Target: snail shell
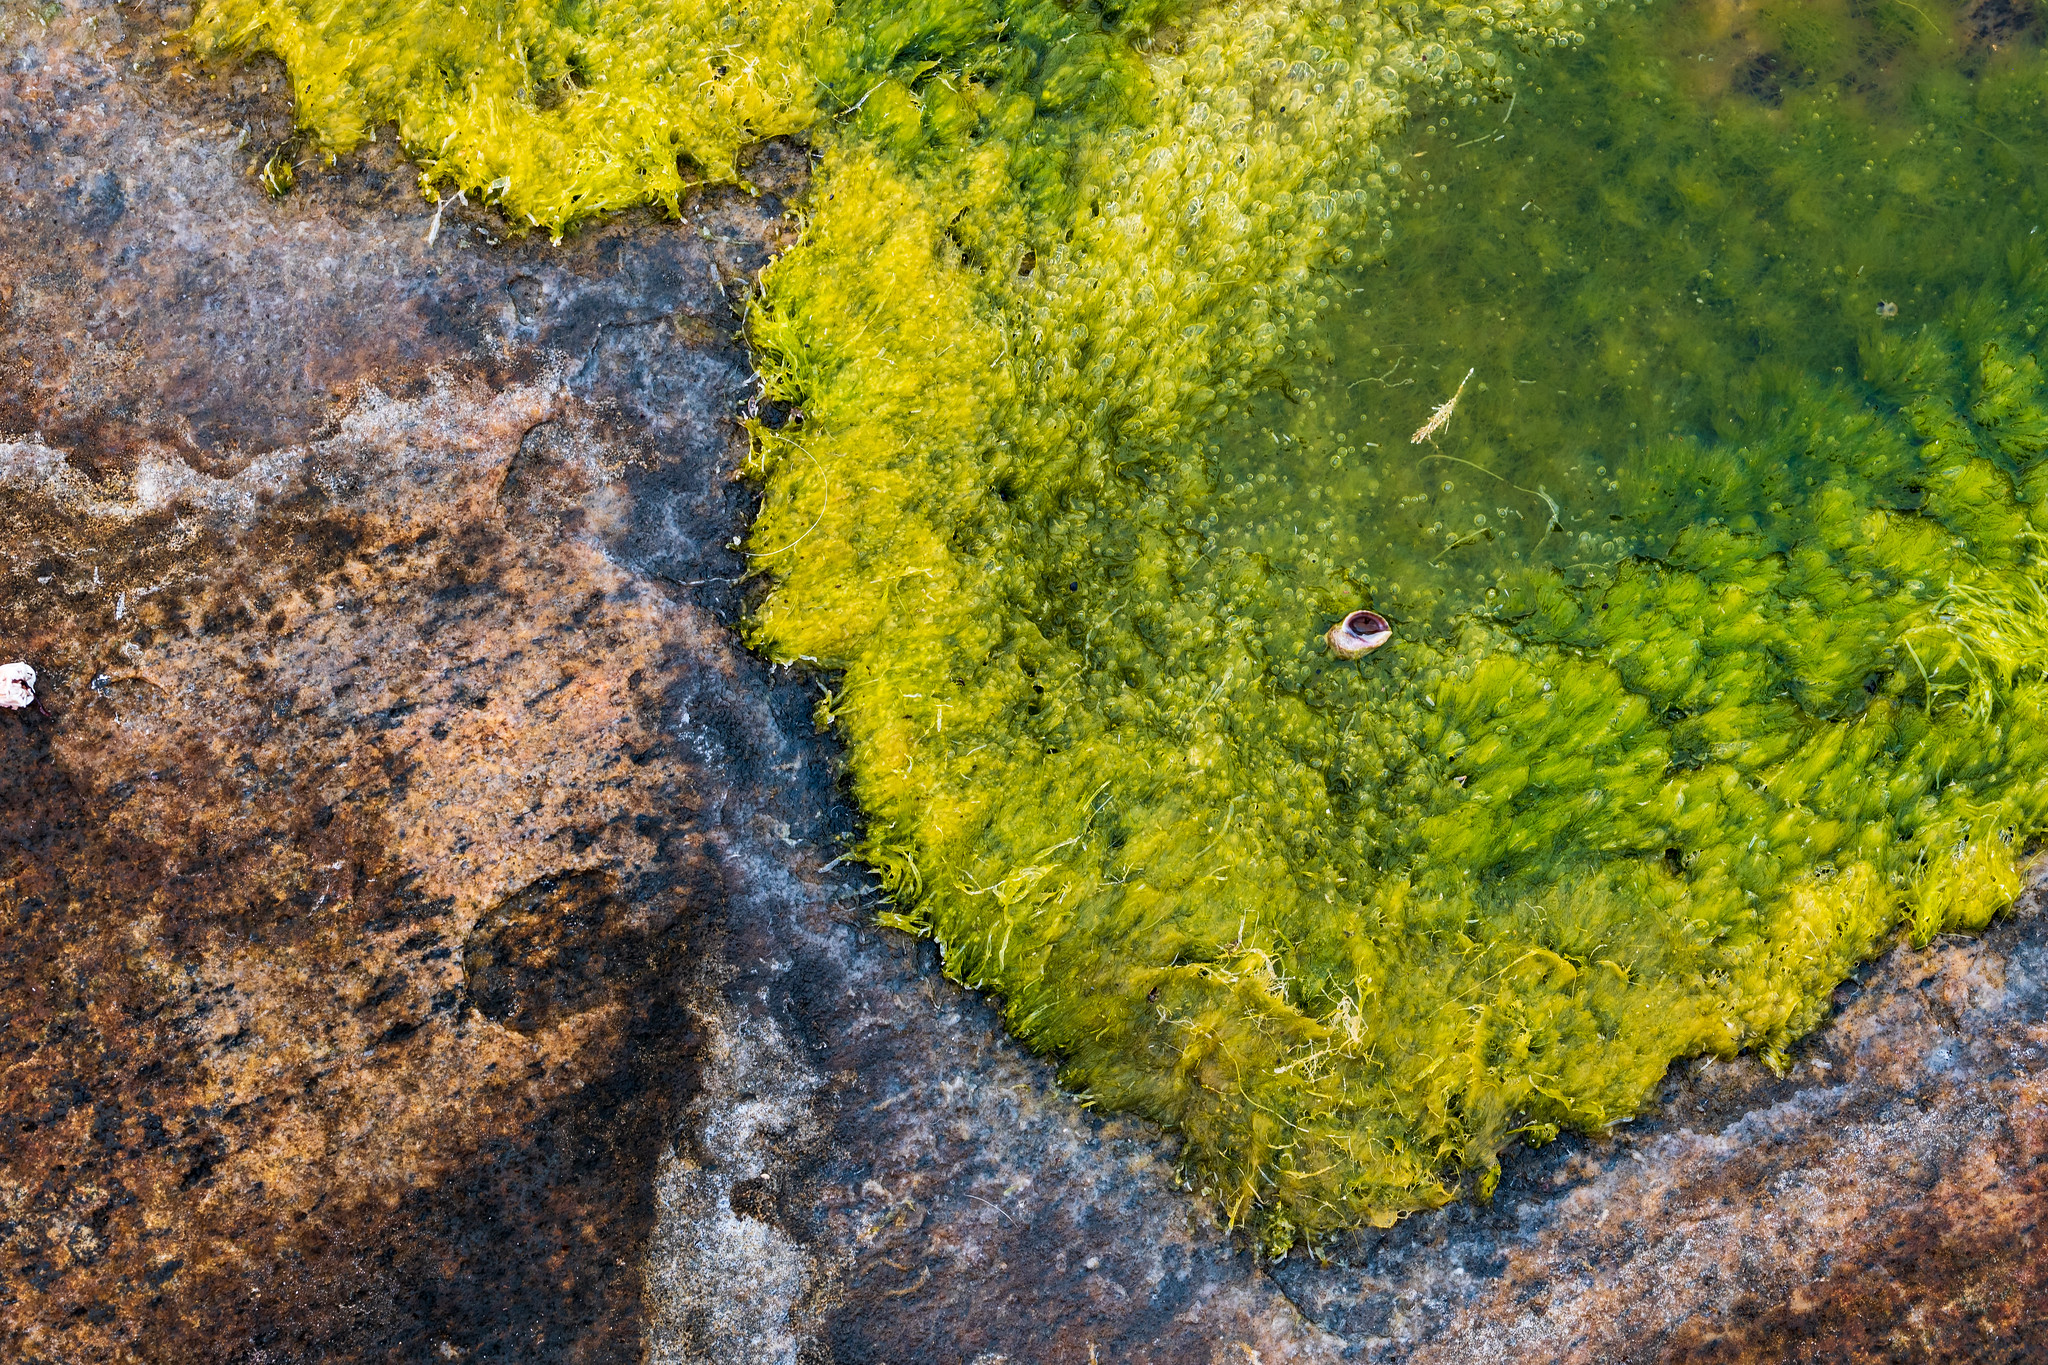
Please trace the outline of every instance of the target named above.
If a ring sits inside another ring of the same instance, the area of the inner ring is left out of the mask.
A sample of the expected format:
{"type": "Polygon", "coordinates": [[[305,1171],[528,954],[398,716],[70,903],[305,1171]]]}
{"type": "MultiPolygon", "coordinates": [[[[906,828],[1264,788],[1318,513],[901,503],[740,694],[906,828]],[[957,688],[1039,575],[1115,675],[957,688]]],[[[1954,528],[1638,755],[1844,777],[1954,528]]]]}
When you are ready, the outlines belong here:
{"type": "Polygon", "coordinates": [[[1326,638],[1333,652],[1340,658],[1351,659],[1360,657],[1382,646],[1392,638],[1392,627],[1386,618],[1371,610],[1358,610],[1349,614],[1330,629],[1326,638]]]}

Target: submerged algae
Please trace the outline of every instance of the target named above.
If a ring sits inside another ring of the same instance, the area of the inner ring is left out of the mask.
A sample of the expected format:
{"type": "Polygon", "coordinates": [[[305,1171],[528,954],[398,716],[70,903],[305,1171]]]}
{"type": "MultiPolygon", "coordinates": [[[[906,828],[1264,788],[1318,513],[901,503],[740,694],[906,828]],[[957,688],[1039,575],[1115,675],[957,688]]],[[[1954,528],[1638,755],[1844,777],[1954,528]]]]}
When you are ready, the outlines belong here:
{"type": "MultiPolygon", "coordinates": [[[[1451,428],[1497,444],[1444,444],[1441,461],[1371,435],[1413,429],[1464,369],[1453,330],[1423,321],[1486,293],[1455,288],[1484,231],[1528,205],[1484,165],[1449,191],[1387,156],[1354,167],[1367,194],[1406,183],[1491,199],[1485,212],[1435,210],[1410,235],[1440,230],[1444,249],[1388,258],[1417,282],[1404,296],[1376,275],[1308,274],[1284,301],[1247,289],[1236,328],[1297,327],[1374,406],[1347,416],[1307,369],[1222,362],[1197,371],[1237,386],[1180,426],[1155,421],[1128,383],[1171,381],[1180,335],[1208,320],[1139,233],[1170,232],[1202,187],[1110,189],[1103,214],[1139,201],[1130,246],[1084,241],[1096,279],[1149,267],[1159,295],[1112,294],[1048,357],[1036,331],[1031,373],[1009,366],[993,338],[955,370],[943,358],[954,337],[910,320],[912,374],[943,371],[963,392],[906,389],[871,441],[933,399],[973,431],[1060,383],[1071,429],[995,444],[974,465],[907,449],[913,492],[865,504],[819,465],[786,465],[764,552],[818,527],[830,546],[784,581],[819,617],[788,629],[788,590],[764,612],[768,643],[848,667],[843,697],[863,803],[879,817],[870,848],[963,979],[998,990],[1018,1031],[1059,1053],[1094,1097],[1164,1117],[1191,1135],[1201,1174],[1237,1208],[1264,1202],[1276,1236],[1442,1199],[1463,1169],[1484,1188],[1507,1136],[1598,1125],[1632,1112],[1676,1055],[1783,1045],[1817,1020],[1830,988],[1904,916],[1921,932],[1982,922],[2016,887],[2014,842],[2041,828],[2041,734],[2031,682],[2004,694],[1996,720],[1943,708],[1912,658],[1957,684],[1957,583],[2016,564],[2017,494],[1935,429],[1998,386],[2021,429],[2039,416],[2030,360],[2041,281],[2022,249],[2003,300],[1915,343],[1954,362],[1918,371],[1869,338],[1890,390],[1853,389],[1820,359],[1854,362],[1856,330],[1784,304],[1821,286],[1760,279],[1779,324],[1769,350],[1751,306],[1671,368],[1628,335],[1670,312],[1607,301],[1653,275],[1641,250],[1595,280],[1574,314],[1551,308],[1506,331],[1569,391],[1536,445],[1509,441],[1476,393],[1451,428]],[[1428,399],[1393,405],[1366,351],[1449,339],[1448,365],[1428,399]],[[1335,664],[1314,637],[1361,601],[1400,615],[1398,642],[1363,664],[1335,664]],[[1644,394],[1608,403],[1562,370],[1589,355],[1636,373],[1644,394]],[[1471,518],[1523,527],[1524,557],[1474,555],[1471,518]],[[1446,526],[1449,475],[1484,488],[1464,527],[1446,526]],[[1696,437],[1658,446],[1630,433],[1678,417],[1696,437]],[[1218,410],[1261,390],[1277,394],[1244,421],[1218,410]],[[1677,414],[1662,399],[1695,375],[1703,396],[1677,414]]],[[[2000,182],[2043,162],[2020,149],[2006,166],[1949,166],[1930,238],[1969,214],[1971,251],[1896,240],[1882,263],[1922,269],[1922,298],[1981,281],[2035,204],[2000,182]]],[[[1731,220],[1712,262],[1737,289],[1744,256],[1835,279],[1801,184],[1844,153],[1799,166],[1762,143],[1814,109],[1797,99],[1721,145],[1752,157],[1727,179],[1771,183],[1814,253],[1802,259],[1731,220]]],[[[1530,176],[1592,184],[1587,223],[1632,213],[1646,242],[1686,237],[1684,212],[1642,212],[1669,136],[1636,151],[1637,195],[1576,166],[1573,137],[1537,147],[1530,176]]],[[[2038,136],[2039,64],[1991,72],[1944,121],[1991,119],[2007,141],[2038,136]]],[[[798,355],[811,260],[777,268],[793,320],[761,332],[771,355],[798,355]]],[[[1926,123],[1956,85],[1931,61],[1901,100],[1926,123]]],[[[1579,71],[1589,105],[1628,97],[1623,81],[1579,71]]],[[[1852,144],[1871,112],[1849,110],[1831,132],[1852,144]]],[[[896,352],[843,391],[875,393],[896,352]]]]}
{"type": "MultiPolygon", "coordinates": [[[[308,123],[337,144],[392,116],[432,178],[483,190],[550,230],[593,207],[672,198],[683,175],[721,176],[747,137],[808,126],[825,148],[803,242],[767,275],[752,328],[767,380],[806,420],[755,436],[768,490],[752,553],[776,584],[752,627],[762,647],[844,671],[825,717],[844,728],[871,859],[899,895],[895,921],[939,938],[951,973],[1002,995],[1009,1021],[1100,1102],[1152,1114],[1187,1133],[1192,1173],[1277,1240],[1445,1200],[1466,1172],[1485,1190],[1502,1144],[1629,1114],[1677,1055],[1784,1044],[1817,1019],[1830,987],[1904,918],[1920,933],[1980,922],[2012,893],[2016,846],[2044,824],[2042,685],[2012,627],[2043,628],[2027,549],[2043,411],[2034,351],[2048,291],[2011,212],[1983,212],[1979,167],[1937,169],[1938,211],[2019,242],[1999,291],[1935,302],[1983,279],[1981,249],[1929,277],[1911,337],[1867,336],[1868,384],[1836,376],[1857,336],[1838,319],[1779,355],[1812,311],[1711,293],[1730,316],[1673,340],[1670,307],[1646,287],[1697,227],[1720,237],[1697,274],[1759,283],[1835,265],[1727,206],[1765,184],[1808,240],[1833,206],[1800,186],[1885,114],[1837,108],[1828,160],[1778,156],[1824,108],[1847,19],[1798,27],[1800,89],[1747,117],[1748,141],[1701,131],[1702,95],[1644,80],[1649,64],[1570,59],[1571,119],[1512,169],[1493,121],[1559,116],[1506,79],[1537,45],[1572,46],[1579,6],[775,6],[518,10],[507,41],[430,22],[438,6],[308,20],[288,5],[225,0],[202,15],[211,32],[287,49],[308,123]],[[1514,255],[1487,242],[1537,208],[1536,267],[1584,280],[1577,292],[1523,291],[1528,322],[1475,318],[1514,255]],[[1434,177],[1399,136],[1418,86],[1473,128],[1458,175],[1434,177]],[[1618,179],[1577,164],[1644,97],[1674,113],[1618,179]],[[1396,643],[1355,664],[1331,659],[1317,637],[1361,602],[1396,619],[1396,643]],[[1488,343],[1496,345],[1438,449],[1408,451],[1404,438],[1488,343]],[[1567,241],[1611,221],[1640,236],[1623,269],[1567,241]],[[597,39],[628,55],[649,29],[666,35],[629,68],[564,56],[597,39]],[[1376,260],[1396,211],[1430,252],[1376,260]],[[1547,412],[1489,396],[1565,388],[1547,412]],[[1741,146],[1719,190],[1701,160],[1741,146]],[[1556,192],[1514,209],[1515,175],[1556,192]],[[1401,387],[1423,353],[1437,392],[1401,387]],[[1695,157],[1664,177],[1682,123],[1695,157]]],[[[2039,146],[2042,73],[2011,59],[1971,85],[1944,76],[1934,35],[1887,32],[1903,102],[1930,132],[1983,118],[1993,145],[2039,146]]]]}

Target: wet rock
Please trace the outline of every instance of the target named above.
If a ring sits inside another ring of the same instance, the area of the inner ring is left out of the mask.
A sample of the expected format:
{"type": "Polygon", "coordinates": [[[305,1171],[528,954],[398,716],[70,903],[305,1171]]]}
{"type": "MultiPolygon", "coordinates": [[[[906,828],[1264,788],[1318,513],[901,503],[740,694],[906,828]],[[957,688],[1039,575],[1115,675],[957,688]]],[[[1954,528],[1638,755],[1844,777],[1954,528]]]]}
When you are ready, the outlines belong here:
{"type": "Polygon", "coordinates": [[[746,504],[726,475],[747,374],[722,281],[758,267],[781,221],[739,195],[693,205],[716,238],[622,223],[568,245],[484,242],[487,221],[448,213],[434,248],[410,177],[369,165],[307,171],[285,202],[264,196],[210,88],[256,82],[192,68],[165,39],[167,16],[109,6],[10,20],[0,95],[0,261],[10,362],[0,380],[1,633],[41,670],[48,716],[23,711],[4,734],[0,1069],[10,1139],[0,1150],[0,1328],[10,1360],[634,1359],[645,1331],[640,1257],[655,1223],[653,1168],[688,1098],[697,1030],[680,1000],[697,902],[718,892],[704,841],[701,761],[672,730],[675,695],[713,691],[735,662],[706,606],[613,558],[663,506],[702,535],[669,537],[668,553],[727,580],[742,561],[720,549],[746,504]],[[657,424],[631,413],[635,393],[670,385],[677,414],[657,424]],[[510,284],[535,280],[539,304],[518,320],[510,284]]]}
{"type": "Polygon", "coordinates": [[[1950,938],[1923,952],[1900,947],[1839,992],[1840,1012],[1779,1078],[1755,1062],[1696,1063],[1671,1079],[1658,1110],[1603,1141],[1567,1140],[1513,1157],[1491,1208],[1442,1211],[1329,1249],[1329,1264],[1286,1263],[1274,1274],[1309,1315],[1344,1336],[1361,1359],[1428,1361],[1634,1359],[1740,1361],[2019,1358],[2047,1343],[2048,1283],[2035,1264],[2048,1185],[2048,926],[2038,885],[2016,914],[1979,939],[1950,938]]]}
{"type": "Polygon", "coordinates": [[[1874,965],[1783,1079],[1747,1062],[1686,1068],[1645,1121],[1509,1157],[1498,1195],[1263,1266],[1174,1181],[1172,1142],[1143,1124],[1094,1116],[1002,1035],[993,1010],[945,982],[931,949],[873,926],[878,893],[840,854],[855,826],[810,713],[820,682],[749,658],[733,640],[746,561],[727,547],[749,513],[733,417],[752,397],[733,304],[779,241],[805,169],[801,148],[763,148],[749,176],[766,194],[701,194],[678,225],[629,214],[553,246],[460,205],[423,202],[388,139],[329,169],[295,143],[276,64],[195,65],[176,42],[177,9],[71,3],[56,13],[7,7],[0,92],[0,657],[32,662],[46,708],[0,712],[0,1337],[18,1361],[1200,1361],[2024,1358],[2040,1350],[2045,922],[2032,915],[1874,965]],[[255,174],[275,154],[298,162],[297,188],[272,200],[255,174]]]}
{"type": "MultiPolygon", "coordinates": [[[[28,1359],[236,1359],[251,1339],[281,1359],[369,1356],[446,1341],[453,1350],[609,1358],[637,1339],[638,1275],[610,1249],[644,1235],[653,1210],[633,1170],[670,1126],[686,1045],[651,1053],[634,1045],[651,1030],[685,1043],[660,980],[681,961],[695,865],[685,836],[653,815],[694,805],[679,765],[634,761],[663,747],[660,700],[687,656],[689,618],[576,539],[553,540],[494,495],[526,432],[555,409],[555,392],[448,389],[422,404],[366,400],[327,443],[267,457],[235,480],[190,479],[72,513],[103,587],[40,613],[32,632],[54,717],[13,721],[6,752],[9,935],[6,1093],[11,1355],[28,1359]],[[594,879],[618,882],[617,905],[573,892],[594,879]],[[565,911],[550,930],[530,924],[539,905],[565,911]],[[462,956],[479,935],[498,951],[462,956]]],[[[13,480],[9,512],[50,529],[63,521],[61,501],[13,480]]],[[[565,500],[596,495],[604,476],[588,466],[552,468],[537,482],[565,500]]]]}

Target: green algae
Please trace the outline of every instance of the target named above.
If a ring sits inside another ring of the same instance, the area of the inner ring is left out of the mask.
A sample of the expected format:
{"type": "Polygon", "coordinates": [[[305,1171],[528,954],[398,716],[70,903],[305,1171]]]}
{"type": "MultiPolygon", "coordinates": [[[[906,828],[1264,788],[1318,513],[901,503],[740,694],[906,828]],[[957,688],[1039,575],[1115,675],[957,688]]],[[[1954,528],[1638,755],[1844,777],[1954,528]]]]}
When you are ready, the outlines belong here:
{"type": "Polygon", "coordinates": [[[737,150],[751,143],[800,131],[815,119],[817,90],[801,54],[829,8],[816,0],[696,0],[692,3],[613,5],[600,0],[379,0],[346,6],[273,0],[225,0],[198,5],[193,35],[209,49],[262,48],[286,62],[298,121],[330,156],[349,152],[389,121],[422,168],[422,187],[446,184],[501,207],[514,222],[557,230],[578,216],[651,202],[673,210],[689,184],[732,177],[737,150]]]}
{"type": "Polygon", "coordinates": [[[1677,1056],[1784,1047],[1820,1019],[1831,987],[1893,934],[1979,926],[2017,890],[2016,860],[2048,816],[2044,582],[2035,551],[2048,425],[2037,356],[2048,291],[2038,240],[2048,84],[2037,52],[1973,45],[1956,7],[1783,6],[1742,30],[1712,7],[1676,5],[1599,28],[1580,6],[547,5],[370,7],[350,17],[236,0],[203,11],[202,31],[285,54],[308,129],[334,148],[393,118],[429,182],[483,192],[541,228],[732,174],[739,145],[806,128],[823,153],[801,244],[766,274],[751,328],[766,381],[804,420],[754,435],[765,497],[750,553],[775,584],[751,626],[759,647],[842,675],[820,719],[840,729],[895,923],[940,939],[951,974],[1001,996],[1008,1021],[1094,1101],[1159,1117],[1187,1136],[1189,1173],[1277,1243],[1490,1188],[1502,1146],[1630,1115],[1677,1056]],[[1395,619],[1397,642],[1355,664],[1330,656],[1320,633],[1359,604],[1395,619]],[[1477,378],[1434,444],[1408,439],[1470,368],[1477,378]]]}

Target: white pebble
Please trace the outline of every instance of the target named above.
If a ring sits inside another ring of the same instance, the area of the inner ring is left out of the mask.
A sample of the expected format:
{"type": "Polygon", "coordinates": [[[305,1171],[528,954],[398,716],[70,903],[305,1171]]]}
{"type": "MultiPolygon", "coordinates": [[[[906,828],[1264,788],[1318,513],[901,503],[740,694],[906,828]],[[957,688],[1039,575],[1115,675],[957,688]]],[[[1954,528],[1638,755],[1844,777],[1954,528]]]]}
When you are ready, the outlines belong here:
{"type": "Polygon", "coordinates": [[[0,667],[0,709],[21,709],[33,705],[35,698],[36,670],[26,662],[17,662],[0,667]]]}

